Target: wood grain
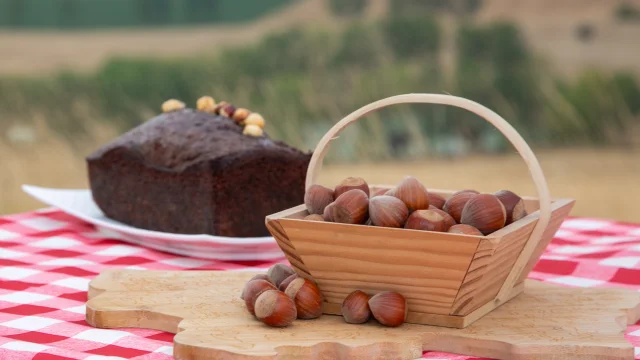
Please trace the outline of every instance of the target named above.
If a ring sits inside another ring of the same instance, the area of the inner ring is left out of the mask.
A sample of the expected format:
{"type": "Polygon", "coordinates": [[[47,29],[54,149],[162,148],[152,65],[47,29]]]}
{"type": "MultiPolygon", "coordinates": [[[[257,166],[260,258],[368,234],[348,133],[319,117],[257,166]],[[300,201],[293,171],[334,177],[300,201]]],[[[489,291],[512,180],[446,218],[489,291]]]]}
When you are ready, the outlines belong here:
{"type": "MultiPolygon", "coordinates": [[[[311,221],[303,221],[306,211],[303,205],[268,216],[266,220],[267,226],[298,274],[316,282],[325,296],[324,313],[339,314],[342,302],[353,290],[362,290],[372,295],[382,291],[397,291],[407,298],[410,310],[407,321],[420,324],[455,327],[463,327],[517,295],[522,289],[519,272],[524,268],[527,275],[532,267],[524,263],[535,263],[573,206],[574,200],[557,199],[552,202],[550,225],[536,245],[531,259],[521,257],[522,251],[531,240],[532,232],[540,220],[539,203],[536,198],[525,198],[525,206],[530,212],[528,216],[487,236],[478,236],[311,221]]],[[[454,191],[450,190],[428,189],[448,199],[454,191]]],[[[392,188],[388,185],[371,185],[372,191],[392,188]]]]}
{"type": "Polygon", "coordinates": [[[432,232],[331,223],[312,222],[295,219],[282,218],[267,223],[277,223],[289,237],[287,241],[295,247],[296,253],[324,294],[327,303],[339,305],[349,293],[357,289],[373,294],[383,291],[394,291],[402,293],[406,298],[413,312],[425,314],[448,314],[480,240],[478,237],[453,234],[445,238],[440,234],[432,232]]]}
{"type": "Polygon", "coordinates": [[[597,289],[567,288],[526,280],[525,292],[463,329],[406,324],[398,328],[384,328],[373,321],[362,325],[345,324],[340,316],[325,315],[315,320],[297,320],[288,328],[270,328],[255,320],[246,310],[238,295],[244,284],[255,273],[200,271],[191,272],[118,270],[103,272],[90,283],[90,299],[87,303],[87,323],[100,328],[137,327],[163,330],[176,333],[174,340],[174,357],[178,360],[226,359],[311,359],[419,359],[423,350],[443,351],[481,357],[521,360],[551,359],[558,360],[630,360],[634,359],[633,346],[624,339],[624,327],[640,319],[640,294],[626,289],[597,289]]]}

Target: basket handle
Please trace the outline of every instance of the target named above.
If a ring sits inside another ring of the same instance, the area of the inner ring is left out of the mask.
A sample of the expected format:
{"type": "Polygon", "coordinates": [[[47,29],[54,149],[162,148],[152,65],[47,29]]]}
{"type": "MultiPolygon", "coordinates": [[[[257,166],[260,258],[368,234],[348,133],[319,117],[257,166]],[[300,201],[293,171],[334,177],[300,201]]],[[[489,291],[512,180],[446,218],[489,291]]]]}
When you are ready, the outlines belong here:
{"type": "Polygon", "coordinates": [[[369,113],[385,107],[397,104],[414,103],[426,103],[447,105],[465,109],[483,118],[499,130],[511,143],[519,153],[527,165],[535,185],[540,205],[539,209],[540,215],[528,241],[520,254],[498,296],[499,298],[506,294],[514,284],[542,237],[551,217],[551,199],[546,179],[535,155],[525,141],[512,126],[495,112],[480,104],[464,98],[449,95],[413,93],[394,96],[379,100],[362,107],[348,115],[333,126],[320,140],[314,151],[308,167],[306,178],[306,189],[316,183],[318,174],[322,167],[323,160],[328,150],[328,146],[344,128],[369,113]]]}

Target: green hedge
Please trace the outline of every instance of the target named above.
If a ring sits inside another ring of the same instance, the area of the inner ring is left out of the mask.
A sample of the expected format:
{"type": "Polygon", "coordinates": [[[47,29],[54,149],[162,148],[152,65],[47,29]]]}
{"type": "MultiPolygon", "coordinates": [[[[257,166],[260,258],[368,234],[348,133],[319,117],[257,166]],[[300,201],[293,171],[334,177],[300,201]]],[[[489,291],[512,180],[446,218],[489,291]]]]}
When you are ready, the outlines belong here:
{"type": "MultiPolygon", "coordinates": [[[[0,79],[0,118],[10,120],[0,122],[0,131],[13,123],[45,118],[51,127],[72,139],[83,133],[85,125],[94,121],[108,121],[124,131],[158,114],[162,101],[171,98],[181,99],[193,108],[198,97],[206,94],[264,113],[270,134],[293,145],[306,148],[315,143],[326,130],[342,117],[367,103],[389,96],[413,92],[449,93],[466,97],[486,105],[512,123],[528,142],[537,146],[559,146],[593,144],[618,145],[627,143],[640,115],[640,88],[635,77],[625,73],[613,74],[591,71],[571,80],[554,77],[535,61],[516,27],[504,23],[460,28],[456,45],[459,57],[452,76],[443,77],[444,71],[437,59],[440,52],[439,26],[425,17],[420,25],[411,18],[373,23],[354,24],[341,34],[295,30],[271,35],[254,45],[222,50],[216,58],[201,57],[171,60],[121,58],[111,60],[94,74],[82,75],[67,73],[45,79],[0,79]],[[410,38],[401,35],[424,28],[412,48],[410,38]],[[397,39],[408,42],[400,46],[397,39]]],[[[383,109],[341,134],[343,150],[332,155],[341,159],[425,156],[422,150],[429,149],[429,153],[455,153],[461,138],[475,151],[502,151],[508,148],[502,137],[484,121],[465,111],[442,106],[410,105],[383,109]]]]}
{"type": "Polygon", "coordinates": [[[162,26],[236,22],[249,21],[289,4],[292,0],[117,0],[0,0],[0,27],[11,28],[27,28],[31,29],[46,28],[73,29],[127,27],[162,26]]]}

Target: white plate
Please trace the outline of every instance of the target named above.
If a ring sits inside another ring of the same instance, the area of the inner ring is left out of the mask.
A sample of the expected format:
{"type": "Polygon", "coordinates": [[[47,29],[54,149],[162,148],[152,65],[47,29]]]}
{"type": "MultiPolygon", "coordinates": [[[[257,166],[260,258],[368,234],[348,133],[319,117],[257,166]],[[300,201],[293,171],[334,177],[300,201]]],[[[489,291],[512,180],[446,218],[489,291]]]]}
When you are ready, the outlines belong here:
{"type": "Polygon", "coordinates": [[[167,233],[136,228],[113,220],[106,217],[93,200],[90,190],[82,189],[77,190],[44,188],[30,185],[22,185],[23,191],[42,202],[55,207],[71,215],[94,225],[101,232],[107,236],[138,245],[185,256],[222,260],[271,260],[284,258],[284,254],[271,236],[266,237],[238,238],[215,236],[205,234],[197,235],[167,233]]]}

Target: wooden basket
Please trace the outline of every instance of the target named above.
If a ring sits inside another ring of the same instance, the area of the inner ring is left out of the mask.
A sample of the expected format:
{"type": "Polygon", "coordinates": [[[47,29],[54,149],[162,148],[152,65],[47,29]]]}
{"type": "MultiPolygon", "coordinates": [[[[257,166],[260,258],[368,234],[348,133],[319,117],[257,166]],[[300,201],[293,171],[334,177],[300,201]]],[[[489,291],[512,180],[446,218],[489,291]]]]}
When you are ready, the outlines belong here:
{"type": "MultiPolygon", "coordinates": [[[[324,313],[339,315],[342,301],[352,291],[361,290],[371,294],[383,291],[397,291],[407,298],[409,310],[406,322],[459,328],[463,328],[524,291],[523,283],[576,201],[569,199],[551,199],[545,178],[538,162],[531,149],[511,125],[491,110],[475,102],[459,97],[436,94],[406,94],[380,100],[365,106],[347,116],[330,129],[317,145],[310,162],[306,180],[307,189],[315,183],[329,144],[346,126],[372,111],[392,105],[406,103],[428,103],[449,105],[469,110],[490,122],[511,142],[527,164],[537,190],[537,198],[524,197],[528,216],[487,236],[475,236],[447,233],[301,220],[306,214],[306,207],[301,205],[266,217],[267,227],[297,273],[317,283],[325,299],[324,313]]],[[[456,190],[428,189],[447,198],[456,190]]],[[[391,185],[371,188],[391,188],[391,185]]]]}

